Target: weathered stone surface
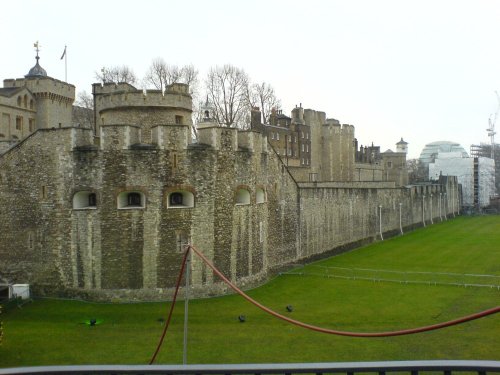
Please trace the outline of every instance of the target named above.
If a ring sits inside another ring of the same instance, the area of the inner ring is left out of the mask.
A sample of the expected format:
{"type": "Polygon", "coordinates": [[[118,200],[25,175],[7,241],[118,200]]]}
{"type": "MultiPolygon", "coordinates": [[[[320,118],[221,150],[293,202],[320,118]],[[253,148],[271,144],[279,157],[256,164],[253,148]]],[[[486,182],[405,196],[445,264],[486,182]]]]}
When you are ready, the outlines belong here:
{"type": "MultiPolygon", "coordinates": [[[[30,283],[35,294],[63,295],[105,300],[148,300],[168,298],[176,281],[185,245],[190,242],[201,251],[228,277],[244,287],[258,285],[282,268],[294,263],[317,258],[389,235],[397,234],[401,229],[430,224],[458,211],[460,192],[455,178],[443,178],[439,183],[399,188],[399,184],[380,177],[365,183],[355,176],[354,148],[354,127],[326,119],[324,113],[296,108],[290,122],[305,139],[298,143],[312,165],[290,165],[269,139],[268,135],[259,132],[207,126],[199,130],[199,144],[191,144],[190,120],[180,123],[191,111],[190,97],[184,86],[172,86],[165,94],[152,92],[145,96],[129,84],[94,86],[101,99],[98,105],[100,142],[95,145],[92,129],[72,128],[39,129],[0,156],[0,277],[14,283],[30,283]],[[309,182],[311,172],[318,177],[318,182],[309,182]]],[[[227,289],[201,261],[194,256],[191,265],[191,282],[194,295],[207,296],[225,293],[227,289]]],[[[371,169],[382,174],[385,169],[371,169]]]]}

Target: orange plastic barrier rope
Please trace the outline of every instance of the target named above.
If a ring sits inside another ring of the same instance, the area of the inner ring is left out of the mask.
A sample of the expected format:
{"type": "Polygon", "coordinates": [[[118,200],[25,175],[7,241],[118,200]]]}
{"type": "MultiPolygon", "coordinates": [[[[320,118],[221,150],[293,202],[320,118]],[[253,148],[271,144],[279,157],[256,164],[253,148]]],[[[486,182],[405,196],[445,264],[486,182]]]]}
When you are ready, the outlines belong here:
{"type": "Polygon", "coordinates": [[[319,327],[290,318],[274,311],[261,304],[246,294],[228,279],[199,251],[193,245],[188,245],[185,252],[180,271],[178,276],[174,295],[166,324],[155,352],[149,364],[153,363],[160,349],[167,331],[176,301],[177,296],[189,251],[191,250],[224,282],[237,293],[251,303],[265,312],[275,317],[303,328],[323,333],[330,334],[353,337],[387,337],[414,334],[428,331],[441,329],[447,327],[460,324],[488,316],[500,312],[500,306],[448,321],[432,325],[408,329],[382,332],[358,332],[342,331],[319,327]]]}
{"type": "Polygon", "coordinates": [[[202,259],[208,267],[209,267],[230,287],[248,301],[257,307],[271,315],[295,325],[311,330],[323,333],[345,336],[356,337],[385,337],[405,335],[419,333],[443,328],[459,324],[484,317],[490,315],[500,312],[500,306],[469,315],[453,320],[432,325],[402,330],[382,332],[356,332],[342,331],[319,327],[292,319],[276,312],[268,308],[256,301],[246,294],[230,281],[200,252],[194,246],[190,246],[194,253],[202,259]]]}
{"type": "Polygon", "coordinates": [[[186,263],[190,248],[188,246],[185,252],[180,270],[177,280],[174,294],[171,306],[167,320],[158,344],[156,349],[149,363],[149,364],[153,364],[161,347],[163,342],[170,323],[173,312],[176,302],[178,292],[184,271],[186,263]]]}

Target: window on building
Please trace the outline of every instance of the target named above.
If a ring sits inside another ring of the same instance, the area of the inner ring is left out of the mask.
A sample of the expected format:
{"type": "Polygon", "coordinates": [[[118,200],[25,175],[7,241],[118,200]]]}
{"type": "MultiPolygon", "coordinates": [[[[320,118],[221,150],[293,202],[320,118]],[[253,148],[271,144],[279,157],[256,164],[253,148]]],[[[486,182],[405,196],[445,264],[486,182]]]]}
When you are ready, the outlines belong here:
{"type": "Polygon", "coordinates": [[[250,204],[250,194],[248,190],[244,189],[239,189],[236,193],[235,201],[236,205],[246,205],[250,204]]]}
{"type": "Polygon", "coordinates": [[[175,124],[179,124],[177,125],[183,124],[183,116],[177,115],[175,117],[175,124]]]}
{"type": "Polygon", "coordinates": [[[183,204],[183,197],[182,193],[178,192],[173,192],[175,193],[171,193],[169,197],[169,202],[170,206],[182,206],[183,204]]]}
{"type": "Polygon", "coordinates": [[[140,193],[134,192],[127,194],[127,205],[130,206],[141,206],[141,197],[140,193]]]}
{"type": "Polygon", "coordinates": [[[291,156],[292,154],[292,150],[290,149],[288,149],[288,156],[291,156]]]}
{"type": "Polygon", "coordinates": [[[306,152],[309,152],[309,147],[306,143],[306,152]]]}
{"type": "Polygon", "coordinates": [[[28,108],[28,100],[27,95],[24,95],[23,101],[25,109],[26,108],[28,108]]]}
{"type": "Polygon", "coordinates": [[[276,133],[276,139],[279,140],[280,138],[280,134],[278,133],[276,133]]]}
{"type": "Polygon", "coordinates": [[[31,98],[30,103],[30,109],[34,109],[34,102],[31,98]]]}
{"type": "Polygon", "coordinates": [[[390,168],[392,168],[392,162],[390,161],[387,162],[387,167],[390,168]]]}
{"type": "Polygon", "coordinates": [[[306,133],[306,139],[309,139],[309,133],[306,133]]]}
{"type": "Polygon", "coordinates": [[[35,128],[35,119],[31,119],[30,117],[29,122],[29,132],[34,132],[35,128]]]}
{"type": "Polygon", "coordinates": [[[91,207],[96,207],[97,203],[96,194],[94,193],[90,193],[88,196],[88,206],[91,207]]]}
{"type": "Polygon", "coordinates": [[[184,190],[180,190],[169,193],[167,201],[167,208],[189,208],[194,207],[194,195],[192,192],[184,190]]]}
{"type": "Polygon", "coordinates": [[[35,237],[33,232],[28,232],[28,248],[29,250],[33,250],[35,247],[35,237]]]}
{"type": "Polygon", "coordinates": [[[16,130],[18,130],[22,131],[23,122],[23,118],[21,116],[17,116],[16,119],[16,130]]]}
{"type": "Polygon", "coordinates": [[[302,151],[303,153],[305,149],[305,145],[303,143],[301,146],[302,151]]]}
{"type": "Polygon", "coordinates": [[[21,96],[18,96],[17,99],[17,104],[20,108],[22,104],[22,100],[21,96]]]}
{"type": "Polygon", "coordinates": [[[272,131],[271,134],[272,139],[275,139],[275,135],[272,131]]]}
{"type": "Polygon", "coordinates": [[[260,188],[257,188],[256,193],[256,203],[265,203],[266,201],[266,197],[264,189],[260,188]]]}
{"type": "Polygon", "coordinates": [[[301,137],[303,140],[304,136],[304,132],[301,132],[301,137]]]}
{"type": "Polygon", "coordinates": [[[145,198],[144,194],[138,191],[126,191],[119,194],[117,201],[119,209],[124,209],[145,208],[145,198]]]}
{"type": "Polygon", "coordinates": [[[41,187],[40,193],[40,197],[43,199],[47,199],[48,197],[48,190],[47,186],[43,185],[41,187]]]}
{"type": "Polygon", "coordinates": [[[77,191],[73,196],[73,209],[95,209],[97,205],[97,198],[95,193],[91,191],[77,191]]]}

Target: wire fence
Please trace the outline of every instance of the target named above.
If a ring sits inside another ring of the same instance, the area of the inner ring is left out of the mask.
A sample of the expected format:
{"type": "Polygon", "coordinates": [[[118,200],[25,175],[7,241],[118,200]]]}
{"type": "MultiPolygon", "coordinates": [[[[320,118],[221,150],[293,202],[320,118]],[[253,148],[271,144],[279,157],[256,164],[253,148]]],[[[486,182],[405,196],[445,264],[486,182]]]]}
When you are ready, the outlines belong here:
{"type": "Polygon", "coordinates": [[[376,269],[334,267],[315,265],[311,265],[301,270],[296,269],[282,273],[282,275],[314,276],[329,278],[336,278],[356,280],[364,280],[376,282],[393,282],[405,284],[449,285],[467,287],[484,287],[493,288],[500,290],[500,275],[468,274],[437,272],[403,271],[376,269]]]}

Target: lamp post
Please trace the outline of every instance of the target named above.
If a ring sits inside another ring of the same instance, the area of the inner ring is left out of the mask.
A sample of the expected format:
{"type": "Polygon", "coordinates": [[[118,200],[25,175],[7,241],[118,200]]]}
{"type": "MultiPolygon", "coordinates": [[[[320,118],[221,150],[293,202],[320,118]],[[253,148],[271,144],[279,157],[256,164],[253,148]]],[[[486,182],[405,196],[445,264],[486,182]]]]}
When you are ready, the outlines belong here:
{"type": "Polygon", "coordinates": [[[186,279],[185,286],[185,290],[184,313],[184,328],[183,349],[183,365],[187,364],[187,348],[188,326],[188,314],[189,292],[190,271],[191,265],[191,250],[189,246],[187,250],[188,254],[186,261],[186,271],[185,275],[186,279]]]}
{"type": "Polygon", "coordinates": [[[425,221],[425,195],[422,195],[422,220],[424,228],[426,226],[425,221]]]}
{"type": "Polygon", "coordinates": [[[447,222],[448,210],[448,205],[447,194],[445,191],[444,196],[444,201],[445,205],[444,209],[445,213],[445,219],[447,222]]]}
{"type": "Polygon", "coordinates": [[[382,205],[379,205],[379,228],[380,236],[381,240],[383,240],[382,225],[382,205]]]}
{"type": "Polygon", "coordinates": [[[439,215],[441,223],[443,221],[442,216],[442,192],[440,192],[439,195],[439,202],[438,200],[439,208],[439,215]]]}
{"type": "Polygon", "coordinates": [[[399,219],[400,231],[401,235],[403,235],[402,218],[402,204],[400,201],[399,206],[399,219]]]}
{"type": "Polygon", "coordinates": [[[433,195],[431,192],[430,197],[430,219],[432,225],[433,223],[433,201],[432,197],[433,199],[433,195]]]}

